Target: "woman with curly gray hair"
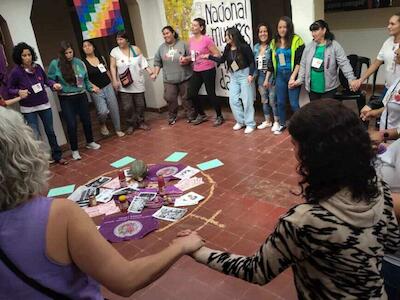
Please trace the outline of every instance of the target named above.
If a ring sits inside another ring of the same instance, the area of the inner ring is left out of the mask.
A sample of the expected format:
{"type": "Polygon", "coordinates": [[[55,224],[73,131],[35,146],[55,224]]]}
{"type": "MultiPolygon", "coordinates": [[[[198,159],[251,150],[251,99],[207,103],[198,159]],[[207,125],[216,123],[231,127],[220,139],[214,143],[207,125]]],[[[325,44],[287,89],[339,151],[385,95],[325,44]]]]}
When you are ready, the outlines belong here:
{"type": "Polygon", "coordinates": [[[170,246],[156,254],[129,261],[123,257],[100,235],[93,222],[79,206],[67,199],[52,199],[40,195],[47,189],[48,169],[48,157],[41,151],[40,142],[34,139],[32,130],[24,123],[21,115],[14,111],[0,107],[0,182],[0,279],[0,295],[5,299],[40,299],[46,296],[53,299],[102,299],[100,283],[113,292],[122,296],[128,296],[155,280],[183,255],[199,249],[204,243],[197,234],[175,239],[170,246]]]}

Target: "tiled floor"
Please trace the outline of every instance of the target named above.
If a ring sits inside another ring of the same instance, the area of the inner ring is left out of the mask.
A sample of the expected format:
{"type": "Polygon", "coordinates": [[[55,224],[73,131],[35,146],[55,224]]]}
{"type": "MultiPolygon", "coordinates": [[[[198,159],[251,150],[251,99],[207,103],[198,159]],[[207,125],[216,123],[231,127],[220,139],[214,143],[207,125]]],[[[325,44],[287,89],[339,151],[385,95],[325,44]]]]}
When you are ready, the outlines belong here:
{"type": "MultiPolygon", "coordinates": [[[[252,255],[273,229],[278,217],[294,204],[298,203],[302,200],[290,191],[297,191],[295,167],[295,162],[290,138],[286,132],[279,136],[274,136],[269,129],[256,131],[246,136],[243,131],[235,132],[231,129],[234,123],[230,114],[226,113],[228,121],[220,128],[213,128],[211,120],[198,126],[188,125],[184,120],[180,120],[172,127],[167,125],[165,115],[151,114],[149,122],[153,129],[149,132],[137,131],[133,135],[121,138],[113,137],[101,140],[102,147],[99,151],[81,149],[82,160],[78,162],[71,161],[68,166],[51,166],[53,176],[50,182],[51,187],[74,183],[79,185],[98,175],[112,170],[110,163],[126,155],[130,155],[149,163],[161,162],[174,151],[184,151],[190,153],[181,162],[193,166],[198,163],[216,158],[224,162],[225,166],[204,172],[207,183],[193,190],[211,197],[190,216],[181,222],[161,232],[155,232],[140,240],[115,244],[116,249],[129,260],[153,253],[165,247],[178,231],[189,228],[194,230],[200,228],[199,232],[207,241],[208,246],[235,252],[239,254],[252,255]],[[216,214],[214,220],[205,224],[207,219],[216,214]]],[[[290,269],[265,286],[258,286],[220,274],[194,262],[190,257],[183,257],[163,276],[150,286],[136,293],[129,299],[211,299],[215,300],[234,299],[297,299],[290,269]]],[[[104,295],[110,299],[122,299],[105,290],[104,295]]],[[[162,228],[169,224],[162,222],[162,228]]]]}

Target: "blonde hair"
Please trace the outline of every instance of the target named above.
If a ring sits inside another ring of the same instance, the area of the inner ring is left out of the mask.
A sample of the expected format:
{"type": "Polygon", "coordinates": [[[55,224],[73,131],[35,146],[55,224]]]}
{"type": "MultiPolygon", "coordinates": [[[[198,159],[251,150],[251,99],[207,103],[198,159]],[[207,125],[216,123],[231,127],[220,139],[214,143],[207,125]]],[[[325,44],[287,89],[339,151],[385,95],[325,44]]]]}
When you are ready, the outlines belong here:
{"type": "Polygon", "coordinates": [[[0,107],[0,204],[0,211],[11,209],[29,200],[34,196],[38,195],[46,189],[49,176],[48,163],[48,155],[41,150],[41,142],[34,139],[33,133],[30,127],[25,124],[21,115],[13,110],[0,107]]]}

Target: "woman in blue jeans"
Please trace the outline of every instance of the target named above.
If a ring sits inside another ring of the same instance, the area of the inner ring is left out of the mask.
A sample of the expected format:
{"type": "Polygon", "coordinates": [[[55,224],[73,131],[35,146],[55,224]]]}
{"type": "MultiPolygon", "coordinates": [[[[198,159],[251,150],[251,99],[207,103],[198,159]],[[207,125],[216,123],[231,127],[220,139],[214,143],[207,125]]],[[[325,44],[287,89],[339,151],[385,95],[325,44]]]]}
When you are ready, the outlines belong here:
{"type": "MultiPolygon", "coordinates": [[[[297,111],[299,108],[299,101],[300,87],[297,87],[290,90],[288,86],[290,82],[294,82],[297,76],[299,70],[302,53],[304,49],[304,43],[302,39],[294,33],[294,27],[291,19],[285,16],[280,18],[278,22],[276,34],[270,45],[272,52],[272,63],[276,84],[275,89],[277,101],[280,127],[273,134],[281,134],[286,127],[286,102],[288,98],[293,112],[297,111]]],[[[269,80],[270,74],[267,73],[267,79],[269,80]]]]}
{"type": "Polygon", "coordinates": [[[37,57],[34,48],[23,42],[16,45],[13,50],[13,60],[16,65],[9,76],[8,83],[8,93],[12,96],[19,96],[23,98],[20,102],[20,110],[23,115],[26,122],[32,129],[36,139],[40,140],[40,135],[38,117],[40,117],[51,148],[52,160],[59,164],[65,165],[69,162],[62,158],[62,151],[58,144],[53,125],[53,119],[51,107],[45,88],[45,84],[54,90],[61,90],[61,85],[49,79],[41,66],[35,63],[37,57]]]}
{"type": "Polygon", "coordinates": [[[254,56],[250,47],[246,42],[236,27],[231,27],[226,30],[225,35],[225,39],[227,44],[221,57],[218,57],[207,54],[202,55],[202,58],[210,59],[218,63],[222,63],[226,62],[231,76],[229,86],[229,101],[232,112],[237,123],[233,126],[233,130],[239,130],[245,127],[244,133],[248,134],[254,131],[256,126],[254,118],[254,100],[255,96],[254,92],[253,77],[255,70],[254,56]]]}
{"type": "Polygon", "coordinates": [[[106,120],[109,113],[117,136],[122,138],[125,134],[121,130],[119,109],[117,99],[111,81],[111,75],[107,67],[107,64],[103,56],[97,55],[94,45],[91,41],[85,40],[82,45],[82,49],[86,56],[83,60],[87,68],[88,76],[91,83],[96,91],[90,94],[95,104],[100,125],[101,134],[106,136],[110,134],[110,133],[106,125],[106,120]]]}
{"type": "Polygon", "coordinates": [[[265,81],[268,70],[268,66],[270,66],[272,57],[269,45],[271,38],[271,31],[269,25],[262,23],[257,26],[257,28],[259,43],[255,44],[253,49],[256,65],[255,75],[257,76],[257,85],[263,107],[263,111],[265,120],[261,124],[257,126],[257,129],[264,129],[270,127],[272,132],[276,131],[279,127],[279,120],[276,102],[275,89],[273,82],[273,78],[270,78],[269,81],[265,81]],[[265,87],[269,85],[269,88],[265,87]]]}

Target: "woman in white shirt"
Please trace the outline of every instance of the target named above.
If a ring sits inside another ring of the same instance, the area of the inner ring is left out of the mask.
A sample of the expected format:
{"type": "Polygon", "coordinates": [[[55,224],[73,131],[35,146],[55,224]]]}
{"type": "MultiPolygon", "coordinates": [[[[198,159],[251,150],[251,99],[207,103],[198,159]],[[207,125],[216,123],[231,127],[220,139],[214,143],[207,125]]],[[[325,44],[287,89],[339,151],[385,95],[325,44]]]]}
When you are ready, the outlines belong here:
{"type": "Polygon", "coordinates": [[[128,125],[127,134],[132,134],[135,129],[149,130],[150,128],[144,121],[145,100],[144,96],[145,86],[143,71],[146,69],[150,76],[152,73],[147,61],[143,56],[141,50],[136,46],[130,44],[126,32],[122,31],[117,33],[116,39],[118,46],[112,49],[110,56],[110,66],[112,77],[112,82],[115,89],[120,92],[120,96],[122,104],[122,108],[127,117],[126,121],[128,125]]]}
{"type": "Polygon", "coordinates": [[[357,91],[360,87],[362,83],[366,80],[383,64],[385,68],[385,89],[383,90],[382,97],[383,98],[387,90],[393,83],[396,78],[400,77],[400,66],[396,64],[395,60],[396,58],[395,51],[399,48],[400,36],[400,13],[395,13],[389,20],[387,28],[389,32],[390,37],[385,41],[380,50],[377,57],[373,63],[358,80],[352,81],[351,86],[353,91],[357,91]]]}

